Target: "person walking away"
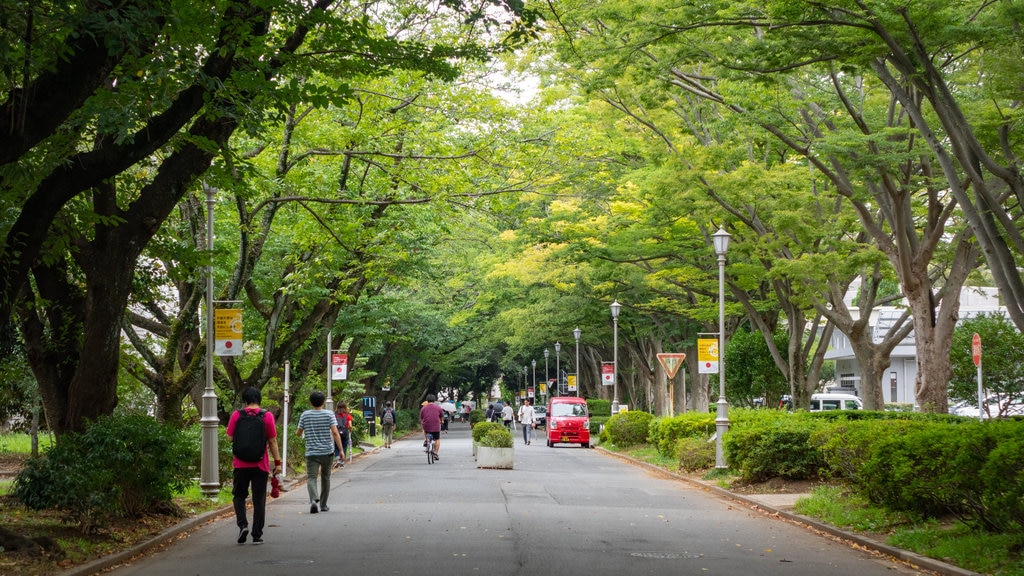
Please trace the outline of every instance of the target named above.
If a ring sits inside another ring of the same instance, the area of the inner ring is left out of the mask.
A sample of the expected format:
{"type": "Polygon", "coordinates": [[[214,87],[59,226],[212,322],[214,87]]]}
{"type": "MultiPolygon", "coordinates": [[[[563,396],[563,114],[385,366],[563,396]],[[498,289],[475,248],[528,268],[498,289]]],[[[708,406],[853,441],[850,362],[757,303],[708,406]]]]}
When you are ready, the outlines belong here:
{"type": "Polygon", "coordinates": [[[253,515],[251,529],[253,545],[263,544],[268,477],[272,473],[278,475],[282,464],[277,439],[276,425],[273,414],[260,408],[261,392],[253,387],[247,387],[242,393],[243,408],[232,412],[226,430],[227,440],[232,443],[233,461],[233,505],[239,530],[237,543],[244,544],[251,531],[246,514],[246,502],[250,489],[252,493],[253,515]],[[274,460],[273,470],[269,466],[268,449],[274,460]]]}
{"type": "Polygon", "coordinates": [[[392,407],[391,401],[386,401],[384,409],[381,414],[380,419],[381,426],[384,444],[384,447],[390,449],[393,441],[393,435],[397,420],[397,415],[392,407]]]}
{"type": "Polygon", "coordinates": [[[440,460],[438,455],[440,444],[441,423],[443,416],[443,410],[440,406],[436,404],[436,396],[433,394],[428,394],[424,403],[421,408],[420,413],[421,426],[423,430],[425,438],[425,443],[432,441],[436,441],[432,452],[434,460],[440,460]]]}
{"type": "Polygon", "coordinates": [[[494,421],[495,417],[495,408],[493,403],[488,405],[488,407],[485,413],[485,420],[489,422],[494,421]]]}
{"type": "Polygon", "coordinates": [[[314,391],[309,397],[311,409],[304,411],[300,416],[297,426],[297,436],[305,438],[306,450],[307,488],[310,500],[310,514],[329,511],[328,502],[330,491],[330,482],[335,450],[343,445],[334,414],[324,408],[326,397],[322,392],[314,391]],[[320,481],[319,494],[317,484],[318,475],[320,481]]]}
{"type": "Polygon", "coordinates": [[[468,403],[463,403],[461,411],[462,419],[462,423],[469,423],[470,413],[472,409],[468,403]]]}
{"type": "Polygon", "coordinates": [[[514,418],[514,411],[510,404],[506,404],[503,408],[501,414],[502,420],[507,429],[511,431],[512,425],[514,418]]]}
{"type": "Polygon", "coordinates": [[[518,416],[523,429],[524,443],[528,445],[531,443],[532,431],[535,426],[535,415],[530,399],[525,399],[523,405],[520,406],[518,416]]]}
{"type": "Polygon", "coordinates": [[[339,458],[338,463],[339,467],[344,467],[347,460],[351,460],[350,459],[352,416],[349,411],[347,403],[341,402],[335,415],[339,433],[342,440],[341,448],[335,451],[335,456],[339,458]]]}

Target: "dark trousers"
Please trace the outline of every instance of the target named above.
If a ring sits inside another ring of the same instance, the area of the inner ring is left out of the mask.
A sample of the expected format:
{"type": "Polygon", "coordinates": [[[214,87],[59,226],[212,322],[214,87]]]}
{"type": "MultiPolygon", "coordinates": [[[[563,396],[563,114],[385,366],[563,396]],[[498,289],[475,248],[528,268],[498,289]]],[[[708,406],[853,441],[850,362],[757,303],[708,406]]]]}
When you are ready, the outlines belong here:
{"type": "Polygon", "coordinates": [[[233,503],[237,526],[241,528],[249,525],[246,516],[246,501],[251,487],[253,506],[253,520],[251,528],[251,534],[253,538],[262,537],[265,520],[266,499],[269,474],[256,467],[249,468],[235,468],[233,474],[233,503]]]}

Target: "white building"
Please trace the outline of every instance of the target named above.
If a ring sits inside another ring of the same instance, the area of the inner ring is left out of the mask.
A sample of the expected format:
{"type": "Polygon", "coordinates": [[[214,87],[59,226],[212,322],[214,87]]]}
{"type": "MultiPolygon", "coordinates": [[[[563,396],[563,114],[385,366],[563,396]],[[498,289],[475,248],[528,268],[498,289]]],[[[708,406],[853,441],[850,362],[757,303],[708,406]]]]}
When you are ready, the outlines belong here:
{"type": "MultiPolygon", "coordinates": [[[[917,370],[914,334],[912,331],[901,343],[894,348],[890,356],[891,363],[882,381],[882,392],[885,403],[904,403],[911,404],[915,403],[914,386],[917,370]]],[[[862,397],[861,386],[862,372],[846,335],[837,330],[833,334],[825,359],[836,361],[836,383],[838,387],[853,389],[862,397]]],[[[998,289],[987,287],[964,287],[961,294],[959,318],[968,318],[984,313],[1000,312],[1005,313],[1005,308],[998,303],[998,289]]],[[[904,309],[899,307],[880,307],[873,310],[870,322],[874,343],[880,343],[891,326],[903,313],[904,309]]],[[[859,286],[851,286],[847,304],[855,314],[857,310],[852,303],[853,295],[859,286]]]]}

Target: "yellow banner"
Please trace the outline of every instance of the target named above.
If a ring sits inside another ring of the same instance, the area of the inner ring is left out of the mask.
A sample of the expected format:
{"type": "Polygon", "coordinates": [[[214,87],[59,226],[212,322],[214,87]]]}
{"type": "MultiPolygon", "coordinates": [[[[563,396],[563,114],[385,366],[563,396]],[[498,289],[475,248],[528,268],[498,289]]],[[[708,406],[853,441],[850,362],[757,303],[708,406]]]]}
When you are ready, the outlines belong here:
{"type": "Polygon", "coordinates": [[[717,374],[719,370],[719,343],[718,339],[707,339],[703,338],[698,340],[698,357],[699,373],[704,374],[717,374]]]}

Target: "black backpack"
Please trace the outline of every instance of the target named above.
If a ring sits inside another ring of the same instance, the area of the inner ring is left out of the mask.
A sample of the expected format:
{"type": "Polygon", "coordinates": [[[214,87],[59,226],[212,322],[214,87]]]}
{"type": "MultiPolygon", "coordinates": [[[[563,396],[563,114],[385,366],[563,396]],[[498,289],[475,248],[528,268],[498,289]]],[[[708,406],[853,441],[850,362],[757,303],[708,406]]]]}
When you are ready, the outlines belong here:
{"type": "Polygon", "coordinates": [[[390,424],[394,424],[393,410],[389,409],[385,409],[384,413],[382,417],[382,423],[390,425],[390,424]]]}
{"type": "Polygon", "coordinates": [[[263,461],[266,451],[267,440],[265,426],[265,416],[266,410],[260,410],[257,416],[243,409],[238,411],[239,417],[235,425],[232,451],[235,457],[246,462],[259,462],[263,461]]]}

